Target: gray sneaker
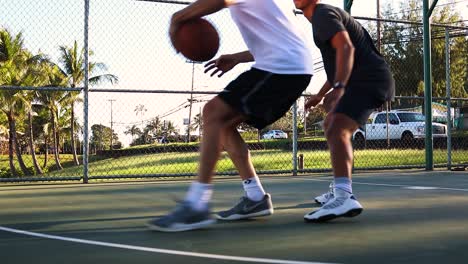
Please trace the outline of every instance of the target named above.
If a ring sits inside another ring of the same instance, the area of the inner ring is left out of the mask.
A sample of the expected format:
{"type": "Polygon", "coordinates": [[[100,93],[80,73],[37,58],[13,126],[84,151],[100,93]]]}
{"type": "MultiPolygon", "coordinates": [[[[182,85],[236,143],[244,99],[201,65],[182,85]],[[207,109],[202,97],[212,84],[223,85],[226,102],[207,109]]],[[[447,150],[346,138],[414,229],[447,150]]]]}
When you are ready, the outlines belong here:
{"type": "Polygon", "coordinates": [[[152,220],[147,223],[147,227],[152,230],[156,231],[169,232],[175,232],[191,230],[204,228],[216,222],[216,220],[211,217],[209,209],[200,212],[195,210],[190,206],[188,202],[185,201],[179,204],[178,204],[176,208],[169,214],[160,218],[156,218],[152,220]]]}
{"type": "Polygon", "coordinates": [[[273,214],[274,211],[272,203],[270,194],[265,194],[262,200],[257,202],[250,200],[247,196],[241,197],[240,202],[230,209],[226,211],[222,211],[217,214],[216,213],[216,217],[221,220],[227,220],[225,221],[245,219],[255,217],[265,216],[273,214]]]}

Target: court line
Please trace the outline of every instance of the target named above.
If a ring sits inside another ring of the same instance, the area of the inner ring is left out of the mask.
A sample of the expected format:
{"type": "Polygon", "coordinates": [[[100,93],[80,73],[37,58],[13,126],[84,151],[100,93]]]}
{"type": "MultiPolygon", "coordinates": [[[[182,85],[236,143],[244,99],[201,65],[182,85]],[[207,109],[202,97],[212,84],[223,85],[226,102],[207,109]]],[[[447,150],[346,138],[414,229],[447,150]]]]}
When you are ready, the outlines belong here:
{"type": "Polygon", "coordinates": [[[0,230],[2,231],[19,234],[36,237],[57,240],[99,246],[132,250],[156,253],[203,258],[226,260],[245,262],[267,263],[280,264],[333,264],[331,263],[318,262],[298,261],[290,260],[272,259],[262,258],[246,257],[225,255],[202,253],[174,250],[128,245],[125,244],[111,243],[99,241],[82,239],[45,234],[41,233],[32,232],[16,229],[0,226],[0,230]]]}
{"type": "MultiPolygon", "coordinates": [[[[442,190],[455,191],[468,192],[468,189],[456,188],[451,188],[435,186],[429,186],[409,185],[393,184],[377,183],[361,182],[353,181],[352,184],[360,185],[381,186],[385,187],[389,187],[410,188],[416,189],[418,188],[422,189],[426,188],[432,190],[442,190]]],[[[332,180],[318,179],[313,179],[301,178],[299,179],[310,181],[330,182],[332,180]]]]}

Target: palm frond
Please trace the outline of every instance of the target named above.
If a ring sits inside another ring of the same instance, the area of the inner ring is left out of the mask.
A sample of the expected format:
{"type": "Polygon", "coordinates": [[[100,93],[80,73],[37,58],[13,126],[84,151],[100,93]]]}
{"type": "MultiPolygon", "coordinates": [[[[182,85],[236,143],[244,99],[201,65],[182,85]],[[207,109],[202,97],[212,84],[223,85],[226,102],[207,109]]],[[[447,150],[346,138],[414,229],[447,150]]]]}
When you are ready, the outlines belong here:
{"type": "Polygon", "coordinates": [[[101,83],[105,82],[109,82],[114,85],[115,83],[116,85],[119,81],[119,79],[116,75],[110,74],[102,74],[104,75],[100,75],[92,77],[89,80],[90,84],[95,85],[101,84],[101,83]]]}

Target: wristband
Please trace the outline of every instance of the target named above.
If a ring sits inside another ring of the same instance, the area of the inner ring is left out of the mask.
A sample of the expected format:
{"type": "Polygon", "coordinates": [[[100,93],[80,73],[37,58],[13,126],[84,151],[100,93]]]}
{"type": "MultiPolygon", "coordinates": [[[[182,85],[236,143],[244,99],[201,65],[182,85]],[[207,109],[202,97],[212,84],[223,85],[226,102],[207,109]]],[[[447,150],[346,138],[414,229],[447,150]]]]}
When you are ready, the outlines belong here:
{"type": "Polygon", "coordinates": [[[345,87],[344,83],[337,81],[339,82],[335,82],[333,86],[332,85],[333,89],[340,89],[345,88],[345,87]]]}

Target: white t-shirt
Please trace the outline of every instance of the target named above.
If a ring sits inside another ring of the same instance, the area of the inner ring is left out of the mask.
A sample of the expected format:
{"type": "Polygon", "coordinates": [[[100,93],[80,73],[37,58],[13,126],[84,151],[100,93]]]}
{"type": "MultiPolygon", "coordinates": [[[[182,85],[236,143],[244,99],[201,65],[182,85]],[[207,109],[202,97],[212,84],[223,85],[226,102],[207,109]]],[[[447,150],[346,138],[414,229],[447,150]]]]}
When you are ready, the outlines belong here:
{"type": "Polygon", "coordinates": [[[274,73],[281,74],[313,74],[312,45],[310,38],[305,37],[307,33],[300,24],[302,16],[294,13],[295,7],[292,0],[225,0],[228,6],[232,17],[234,21],[237,25],[246,44],[255,60],[253,67],[274,73]]]}

